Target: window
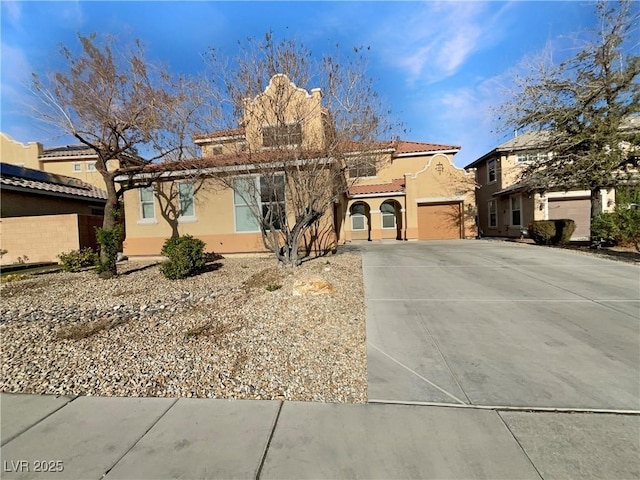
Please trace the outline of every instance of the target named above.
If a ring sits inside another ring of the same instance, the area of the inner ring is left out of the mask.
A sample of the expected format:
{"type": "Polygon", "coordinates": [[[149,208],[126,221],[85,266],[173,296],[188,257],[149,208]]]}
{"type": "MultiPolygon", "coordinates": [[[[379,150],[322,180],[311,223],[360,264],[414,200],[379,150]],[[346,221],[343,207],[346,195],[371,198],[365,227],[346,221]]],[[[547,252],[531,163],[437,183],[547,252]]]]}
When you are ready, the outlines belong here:
{"type": "Polygon", "coordinates": [[[488,203],[488,210],[489,216],[488,214],[489,219],[488,226],[491,227],[497,227],[497,209],[496,200],[490,200],[488,203]]]}
{"type": "Polygon", "coordinates": [[[541,162],[546,160],[549,158],[548,154],[540,152],[523,152],[525,153],[518,154],[516,158],[516,164],[523,163],[528,163],[541,162]]]}
{"type": "Polygon", "coordinates": [[[82,170],[82,164],[78,162],[73,164],[73,172],[81,172],[82,170]]]}
{"type": "Polygon", "coordinates": [[[365,209],[365,205],[362,203],[357,203],[352,206],[350,210],[351,216],[351,226],[352,230],[367,230],[367,221],[365,209]]]}
{"type": "Polygon", "coordinates": [[[195,217],[194,208],[194,193],[193,184],[184,182],[186,183],[178,183],[178,192],[179,216],[183,218],[186,217],[195,217]]]}
{"type": "Polygon", "coordinates": [[[358,161],[351,164],[349,168],[349,174],[350,178],[367,177],[374,177],[377,173],[375,164],[369,162],[363,161],[358,161]]]}
{"type": "Polygon", "coordinates": [[[396,214],[395,207],[390,203],[385,202],[381,206],[382,224],[382,228],[394,229],[397,227],[396,220],[396,214]]]}
{"type": "Polygon", "coordinates": [[[518,194],[518,196],[514,196],[510,197],[511,215],[511,226],[521,226],[521,198],[518,194]]]}
{"type": "Polygon", "coordinates": [[[291,145],[300,145],[302,142],[302,131],[301,126],[298,122],[293,124],[289,124],[276,126],[265,126],[262,128],[263,134],[263,147],[271,147],[291,145]]]}
{"type": "Polygon", "coordinates": [[[87,171],[90,172],[95,172],[96,170],[95,162],[87,162],[87,171]]]}
{"type": "Polygon", "coordinates": [[[280,229],[286,220],[285,185],[285,175],[276,175],[271,177],[239,177],[234,180],[234,207],[236,222],[236,232],[259,232],[261,227],[254,212],[260,211],[262,216],[264,229],[269,229],[271,224],[276,229],[280,229]]]}
{"type": "Polygon", "coordinates": [[[487,163],[488,182],[490,183],[496,181],[496,160],[489,160],[487,163]]]}
{"type": "Polygon", "coordinates": [[[285,200],[285,184],[283,175],[276,175],[271,177],[260,177],[260,199],[262,207],[262,216],[265,229],[269,230],[272,225],[278,231],[286,221],[285,200]]]}
{"type": "Polygon", "coordinates": [[[149,186],[140,189],[140,204],[141,220],[155,220],[155,213],[154,196],[153,187],[149,186]]]}
{"type": "Polygon", "coordinates": [[[209,149],[208,153],[213,156],[217,155],[221,155],[223,152],[223,146],[221,145],[212,145],[214,146],[210,146],[209,149]]]}

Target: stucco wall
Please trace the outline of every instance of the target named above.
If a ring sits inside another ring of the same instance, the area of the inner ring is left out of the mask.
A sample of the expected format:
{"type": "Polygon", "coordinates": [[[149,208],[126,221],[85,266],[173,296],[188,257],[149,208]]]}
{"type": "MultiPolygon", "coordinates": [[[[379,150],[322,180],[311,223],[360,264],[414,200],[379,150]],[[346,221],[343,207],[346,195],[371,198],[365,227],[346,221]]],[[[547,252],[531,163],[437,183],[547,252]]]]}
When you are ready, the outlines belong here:
{"type": "Polygon", "coordinates": [[[25,144],[14,140],[6,134],[0,133],[0,162],[23,166],[27,168],[39,169],[38,157],[41,151],[42,146],[36,142],[32,142],[25,144]]]}
{"type": "Polygon", "coordinates": [[[0,219],[0,247],[8,251],[1,259],[1,264],[6,265],[22,261],[26,263],[58,261],[57,255],[86,246],[95,245],[95,235],[91,235],[90,229],[95,225],[101,223],[101,217],[89,216],[81,216],[74,214],[66,215],[49,215],[25,217],[5,218],[0,219]]]}

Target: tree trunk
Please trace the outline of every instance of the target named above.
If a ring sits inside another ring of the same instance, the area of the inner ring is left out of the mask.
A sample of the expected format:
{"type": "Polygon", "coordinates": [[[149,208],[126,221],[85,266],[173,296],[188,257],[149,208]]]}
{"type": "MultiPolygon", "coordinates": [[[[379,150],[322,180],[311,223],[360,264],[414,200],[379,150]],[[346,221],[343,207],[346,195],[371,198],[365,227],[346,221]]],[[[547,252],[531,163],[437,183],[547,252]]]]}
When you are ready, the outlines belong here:
{"type": "Polygon", "coordinates": [[[592,188],[590,192],[590,240],[592,244],[599,239],[595,239],[591,231],[591,227],[595,218],[602,212],[601,197],[600,188],[592,188]]]}
{"type": "Polygon", "coordinates": [[[286,245],[284,245],[280,251],[278,258],[284,265],[293,267],[301,265],[301,260],[299,256],[299,250],[300,244],[305,232],[316,222],[321,218],[322,212],[308,210],[306,214],[298,218],[296,223],[286,239],[286,245]]]}
{"type": "MultiPolygon", "coordinates": [[[[105,230],[112,230],[119,224],[118,215],[119,202],[114,180],[114,175],[107,172],[101,172],[106,185],[107,193],[107,201],[105,206],[102,229],[105,230]]],[[[103,273],[106,273],[105,277],[117,275],[117,269],[115,263],[109,261],[108,247],[107,249],[105,245],[100,244],[100,260],[103,265],[109,265],[109,270],[103,273]]]]}

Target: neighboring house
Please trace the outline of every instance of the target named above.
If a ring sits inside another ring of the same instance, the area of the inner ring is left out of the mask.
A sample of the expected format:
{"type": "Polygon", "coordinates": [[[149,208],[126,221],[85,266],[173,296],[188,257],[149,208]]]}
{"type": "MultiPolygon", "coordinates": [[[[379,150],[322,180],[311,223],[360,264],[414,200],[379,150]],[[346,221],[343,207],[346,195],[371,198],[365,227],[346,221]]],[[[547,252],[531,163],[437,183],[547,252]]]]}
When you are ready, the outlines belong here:
{"type": "Polygon", "coordinates": [[[97,248],[94,227],[101,226],[107,195],[105,191],[74,178],[50,173],[6,163],[0,163],[1,174],[0,179],[0,240],[1,248],[9,252],[1,257],[4,264],[20,261],[30,262],[57,261],[57,255],[63,252],[88,246],[97,248]]]}
{"type": "MultiPolygon", "coordinates": [[[[105,184],[101,174],[97,171],[95,165],[98,156],[92,149],[83,145],[72,145],[52,147],[43,147],[42,143],[32,142],[25,145],[12,139],[6,134],[0,133],[0,161],[3,162],[56,174],[77,178],[84,182],[95,186],[101,189],[105,189],[105,184]]],[[[125,155],[125,165],[142,165],[144,160],[131,156],[125,155]]],[[[119,160],[110,160],[107,166],[110,171],[115,170],[119,165],[119,160]]]]}
{"type": "MultiPolygon", "coordinates": [[[[201,147],[202,157],[185,162],[148,165],[143,172],[130,178],[121,175],[116,181],[136,181],[145,186],[124,193],[126,226],[125,255],[158,255],[165,240],[175,234],[190,234],[204,241],[208,250],[220,253],[257,252],[265,250],[258,222],[248,214],[249,207],[240,193],[248,181],[258,193],[265,189],[257,168],[252,174],[252,166],[272,161],[273,148],[308,144],[307,151],[322,150],[322,143],[330,130],[327,111],[322,106],[320,89],[308,91],[296,87],[285,75],[275,75],[263,94],[248,102],[241,128],[199,135],[193,139],[201,147]],[[296,101],[296,110],[307,111],[304,122],[289,121],[280,127],[272,127],[261,124],[256,113],[273,92],[296,101]],[[213,177],[222,174],[234,176],[233,188],[222,186],[213,177]]],[[[324,249],[355,240],[374,240],[389,239],[406,240],[475,237],[474,180],[472,175],[454,166],[453,157],[460,149],[455,146],[397,140],[377,145],[374,153],[378,160],[366,166],[349,167],[349,155],[356,155],[358,144],[345,154],[344,182],[351,187],[323,216],[320,226],[311,233],[309,242],[316,242],[314,248],[324,249]]],[[[286,203],[285,188],[288,172],[282,171],[282,192],[273,192],[286,203]]]]}
{"type": "MultiPolygon", "coordinates": [[[[534,220],[573,219],[576,223],[576,229],[571,240],[590,240],[590,219],[591,211],[590,192],[586,190],[562,191],[549,191],[541,193],[530,192],[519,182],[522,169],[529,164],[546,158],[551,153],[540,149],[540,133],[526,132],[500,145],[465,167],[469,171],[476,170],[476,201],[480,234],[489,237],[521,237],[529,224],[534,220]]],[[[615,190],[610,188],[601,190],[600,208],[602,212],[612,211],[615,201],[615,190]]]]}

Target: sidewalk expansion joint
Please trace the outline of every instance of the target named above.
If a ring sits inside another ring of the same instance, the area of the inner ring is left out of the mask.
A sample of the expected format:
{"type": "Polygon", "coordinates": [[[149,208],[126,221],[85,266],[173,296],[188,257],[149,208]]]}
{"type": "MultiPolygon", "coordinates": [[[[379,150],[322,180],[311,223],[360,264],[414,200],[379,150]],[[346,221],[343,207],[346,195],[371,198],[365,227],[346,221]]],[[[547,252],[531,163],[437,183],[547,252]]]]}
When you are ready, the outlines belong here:
{"type": "MultiPolygon", "coordinates": [[[[2,438],[1,447],[7,444],[40,423],[54,414],[80,397],[78,394],[74,396],[68,396],[71,397],[69,401],[63,404],[43,417],[39,419],[19,432],[12,436],[7,438],[2,438]]],[[[56,398],[66,395],[55,395],[56,398]]]]}
{"type": "Polygon", "coordinates": [[[275,433],[281,412],[284,405],[284,401],[280,401],[280,404],[274,420],[274,422],[262,457],[255,477],[258,480],[260,479],[261,473],[269,451],[273,437],[275,433]]]}
{"type": "Polygon", "coordinates": [[[372,404],[404,405],[409,406],[441,407],[446,408],[456,408],[480,410],[487,410],[500,412],[505,411],[539,413],[577,413],[596,414],[619,415],[630,415],[635,416],[640,415],[640,410],[616,409],[583,408],[579,407],[548,407],[526,406],[479,405],[420,401],[385,400],[383,399],[369,399],[367,403],[372,404]]]}
{"type": "Polygon", "coordinates": [[[144,437],[148,434],[150,430],[154,428],[157,424],[173,407],[179,400],[181,398],[175,398],[171,404],[146,430],[131,446],[121,457],[117,459],[111,467],[106,470],[104,474],[100,478],[102,479],[108,475],[118,464],[125,456],[129,454],[144,437]]]}

